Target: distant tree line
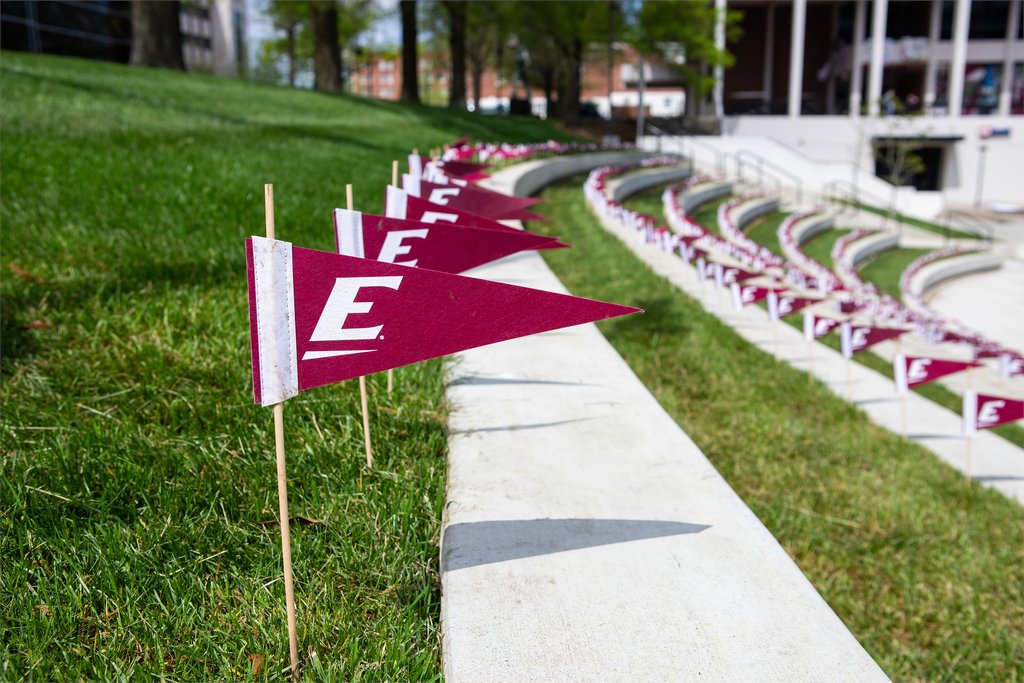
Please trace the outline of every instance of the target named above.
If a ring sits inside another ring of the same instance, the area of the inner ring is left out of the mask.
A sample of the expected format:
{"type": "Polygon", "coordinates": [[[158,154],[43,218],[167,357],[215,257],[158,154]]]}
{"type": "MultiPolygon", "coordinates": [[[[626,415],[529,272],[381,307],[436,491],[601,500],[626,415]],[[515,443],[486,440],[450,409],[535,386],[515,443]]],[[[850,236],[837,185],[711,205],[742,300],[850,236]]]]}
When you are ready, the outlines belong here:
{"type": "MultiPolygon", "coordinates": [[[[580,115],[583,69],[587,49],[596,45],[608,50],[610,41],[627,42],[646,55],[658,57],[678,70],[692,99],[707,93],[713,84],[712,72],[716,65],[731,66],[732,56],[726,51],[717,49],[714,42],[715,9],[712,3],[690,0],[550,1],[542,2],[435,0],[401,0],[399,4],[402,24],[402,101],[414,103],[420,102],[418,58],[422,26],[433,42],[446,42],[450,74],[448,104],[454,109],[465,109],[470,87],[474,101],[479,102],[484,74],[489,68],[528,94],[535,89],[544,94],[550,115],[573,123],[580,115]]],[[[283,36],[267,44],[268,55],[287,63],[287,83],[295,85],[297,72],[312,67],[315,89],[334,92],[343,88],[342,50],[378,18],[373,0],[268,0],[266,9],[283,36]]],[[[132,64],[182,69],[180,32],[177,22],[178,2],[134,1],[132,64]]],[[[738,12],[728,10],[725,19],[729,41],[738,38],[738,12]]]]}

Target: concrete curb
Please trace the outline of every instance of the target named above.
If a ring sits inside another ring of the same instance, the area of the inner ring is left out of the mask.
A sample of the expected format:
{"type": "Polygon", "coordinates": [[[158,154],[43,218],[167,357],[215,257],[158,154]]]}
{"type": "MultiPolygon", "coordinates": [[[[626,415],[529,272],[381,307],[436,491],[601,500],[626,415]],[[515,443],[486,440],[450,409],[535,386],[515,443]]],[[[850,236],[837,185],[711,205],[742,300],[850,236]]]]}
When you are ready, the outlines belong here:
{"type": "Polygon", "coordinates": [[[778,210],[780,206],[780,201],[778,197],[756,197],[735,207],[732,211],[732,217],[735,222],[736,226],[742,230],[750,222],[764,215],[778,210]]]}
{"type": "Polygon", "coordinates": [[[692,174],[688,165],[681,165],[670,169],[658,168],[635,172],[624,177],[612,179],[608,184],[613,200],[621,202],[631,196],[651,187],[675,181],[683,181],[692,174]]]}
{"type": "Polygon", "coordinates": [[[704,184],[688,189],[680,195],[680,206],[684,212],[688,215],[692,214],[694,208],[718,198],[732,194],[734,189],[734,184],[730,181],[718,181],[704,184]]]}
{"type": "Polygon", "coordinates": [[[991,270],[995,270],[1001,267],[1003,259],[994,254],[968,254],[961,256],[947,258],[939,260],[922,268],[911,278],[909,285],[912,293],[922,300],[934,288],[953,279],[991,270]]]}
{"type": "MultiPolygon", "coordinates": [[[[652,680],[867,681],[888,680],[770,534],[662,408],[592,324],[458,353],[449,370],[450,466],[441,555],[443,664],[448,681],[623,681],[652,680]]],[[[473,275],[556,291],[565,290],[536,253],[516,255],[476,270],[473,275]]],[[[520,178],[525,169],[515,168],[494,175],[492,185],[504,190],[537,184],[520,178]]]]}
{"type": "Polygon", "coordinates": [[[832,214],[814,214],[796,222],[792,230],[792,235],[794,240],[798,246],[802,246],[815,237],[834,228],[835,222],[835,216],[832,214]]]}

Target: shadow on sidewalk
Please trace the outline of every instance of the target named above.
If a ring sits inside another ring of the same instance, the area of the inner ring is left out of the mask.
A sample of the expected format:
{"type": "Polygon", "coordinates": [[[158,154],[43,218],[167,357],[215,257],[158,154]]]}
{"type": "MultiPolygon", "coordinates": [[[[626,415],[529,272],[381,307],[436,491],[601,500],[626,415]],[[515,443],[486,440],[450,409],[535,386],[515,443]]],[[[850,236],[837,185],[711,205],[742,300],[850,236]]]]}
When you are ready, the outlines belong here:
{"type": "Polygon", "coordinates": [[[458,570],[486,564],[612,544],[678,535],[695,534],[707,529],[709,525],[649,520],[590,519],[569,519],[499,520],[453,524],[446,529],[442,542],[442,572],[458,570]]]}

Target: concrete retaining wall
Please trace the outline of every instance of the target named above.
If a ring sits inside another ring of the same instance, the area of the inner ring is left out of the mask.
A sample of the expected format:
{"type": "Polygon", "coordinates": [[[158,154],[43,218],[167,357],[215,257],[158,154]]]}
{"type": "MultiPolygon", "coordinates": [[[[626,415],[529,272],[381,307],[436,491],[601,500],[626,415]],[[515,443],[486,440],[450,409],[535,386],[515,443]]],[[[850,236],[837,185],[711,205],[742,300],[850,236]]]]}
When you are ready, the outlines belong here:
{"type": "Polygon", "coordinates": [[[670,168],[657,168],[634,172],[620,178],[613,179],[609,184],[612,199],[621,202],[631,196],[649,188],[676,181],[681,181],[692,175],[688,165],[681,165],[670,168]]]}
{"type": "Polygon", "coordinates": [[[683,192],[680,197],[680,205],[683,211],[688,215],[692,213],[694,209],[708,202],[721,197],[727,196],[733,192],[734,183],[727,181],[719,181],[700,185],[689,189],[683,192]]]}
{"type": "Polygon", "coordinates": [[[742,229],[747,224],[759,217],[778,210],[781,201],[776,197],[763,197],[750,200],[734,208],[731,214],[734,222],[738,228],[742,229]]]}
{"type": "Polygon", "coordinates": [[[912,293],[922,300],[932,289],[949,280],[981,272],[998,269],[1003,264],[1000,256],[993,254],[968,254],[962,256],[952,257],[939,260],[924,267],[916,273],[910,281],[909,286],[912,293]]]}
{"type": "Polygon", "coordinates": [[[792,235],[797,245],[801,246],[816,236],[833,228],[835,220],[834,215],[828,214],[815,214],[796,222],[792,229],[792,235]]]}
{"type": "MultiPolygon", "coordinates": [[[[542,188],[559,180],[589,171],[601,166],[636,163],[654,155],[640,150],[629,152],[605,152],[570,155],[525,162],[514,166],[515,172],[511,187],[505,187],[505,191],[511,190],[511,193],[520,196],[530,196],[542,188]]],[[[507,169],[503,174],[513,169],[507,169]]]]}
{"type": "Polygon", "coordinates": [[[844,256],[844,260],[854,267],[877,254],[897,247],[899,243],[899,237],[896,233],[882,232],[858,240],[849,246],[844,256]]]}

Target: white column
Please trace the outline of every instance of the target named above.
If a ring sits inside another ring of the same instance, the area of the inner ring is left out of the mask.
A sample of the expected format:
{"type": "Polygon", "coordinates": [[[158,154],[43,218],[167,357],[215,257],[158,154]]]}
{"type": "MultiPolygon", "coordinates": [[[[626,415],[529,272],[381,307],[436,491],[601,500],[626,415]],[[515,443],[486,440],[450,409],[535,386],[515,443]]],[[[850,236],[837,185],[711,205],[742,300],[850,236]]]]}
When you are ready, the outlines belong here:
{"type": "Polygon", "coordinates": [[[769,112],[772,99],[773,83],[774,55],[775,11],[776,5],[770,2],[766,7],[767,16],[765,26],[765,49],[763,65],[762,85],[764,102],[769,108],[769,112]]]}
{"type": "Polygon", "coordinates": [[[851,63],[849,113],[851,117],[859,117],[862,100],[862,91],[863,85],[862,80],[863,44],[866,19],[866,0],[856,0],[852,46],[851,63]]]}
{"type": "Polygon", "coordinates": [[[868,114],[873,117],[879,114],[883,80],[885,37],[887,18],[888,0],[874,0],[873,8],[872,27],[871,58],[869,69],[869,84],[867,96],[868,100],[868,114]]]}
{"type": "Polygon", "coordinates": [[[936,96],[936,75],[937,69],[936,54],[940,37],[942,9],[942,0],[931,0],[928,56],[926,66],[923,99],[923,104],[926,110],[931,108],[934,104],[936,96]]]}
{"type": "Polygon", "coordinates": [[[238,76],[238,65],[235,52],[235,35],[233,23],[233,14],[230,0],[215,0],[212,4],[210,15],[211,19],[210,26],[212,49],[213,72],[218,75],[238,76]]]}
{"type": "Polygon", "coordinates": [[[1020,20],[1021,0],[1011,0],[1008,10],[1008,21],[1001,82],[998,111],[999,116],[1008,116],[1010,112],[1014,73],[1013,69],[1014,65],[1013,52],[1017,29],[1020,20]]]}
{"type": "Polygon", "coordinates": [[[965,73],[967,40],[970,14],[970,0],[956,0],[955,14],[952,39],[953,55],[949,73],[948,101],[949,115],[955,119],[961,115],[965,73]]]}
{"type": "Polygon", "coordinates": [[[800,115],[805,34],[806,6],[806,0],[793,0],[792,17],[791,44],[788,91],[788,116],[792,118],[800,115]]]}
{"type": "MultiPolygon", "coordinates": [[[[714,37],[716,50],[724,53],[726,40],[725,31],[726,0],[715,0],[715,14],[714,37]]],[[[717,64],[714,68],[714,88],[713,92],[715,116],[720,122],[724,115],[724,104],[723,100],[724,84],[724,67],[717,64]]]]}

